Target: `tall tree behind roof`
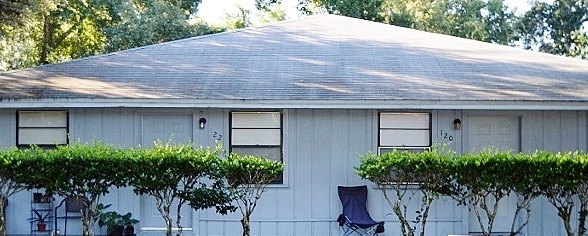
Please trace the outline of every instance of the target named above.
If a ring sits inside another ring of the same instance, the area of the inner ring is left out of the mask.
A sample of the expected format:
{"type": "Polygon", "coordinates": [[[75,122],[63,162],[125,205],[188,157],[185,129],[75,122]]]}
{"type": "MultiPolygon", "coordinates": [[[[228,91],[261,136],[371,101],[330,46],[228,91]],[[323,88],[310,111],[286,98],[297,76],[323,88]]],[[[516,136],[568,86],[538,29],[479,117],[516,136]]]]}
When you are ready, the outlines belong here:
{"type": "Polygon", "coordinates": [[[311,14],[317,12],[316,7],[321,8],[328,13],[332,13],[379,22],[417,29],[426,31],[451,35],[471,39],[502,44],[511,44],[514,40],[514,27],[517,19],[514,13],[514,9],[509,9],[503,0],[385,0],[367,0],[363,1],[349,0],[300,0],[298,8],[304,13],[311,14]]]}
{"type": "Polygon", "coordinates": [[[332,14],[337,14],[356,18],[379,22],[383,22],[382,11],[382,7],[386,0],[360,0],[362,1],[354,0],[299,0],[298,9],[305,14],[313,14],[316,10],[313,6],[321,8],[332,14]]]}
{"type": "Polygon", "coordinates": [[[255,5],[256,9],[260,11],[262,10],[266,10],[270,8],[271,8],[271,6],[275,4],[279,4],[283,1],[281,0],[255,0],[255,5]]]}
{"type": "Polygon", "coordinates": [[[21,26],[25,20],[23,18],[27,10],[31,6],[30,0],[0,0],[0,35],[4,34],[7,29],[5,28],[12,26],[21,26]]]}
{"type": "Polygon", "coordinates": [[[62,61],[97,54],[139,46],[209,33],[218,31],[212,29],[202,21],[192,24],[187,23],[191,16],[197,11],[200,0],[29,0],[30,8],[21,15],[22,23],[18,28],[0,23],[3,32],[0,36],[0,71],[62,61]]]}
{"type": "Polygon", "coordinates": [[[583,29],[583,23],[588,21],[588,0],[556,0],[551,3],[537,1],[533,2],[530,10],[525,13],[518,27],[520,34],[521,40],[524,44],[525,48],[530,49],[536,48],[540,51],[553,54],[566,56],[588,58],[588,44],[586,40],[588,29],[583,29]]]}

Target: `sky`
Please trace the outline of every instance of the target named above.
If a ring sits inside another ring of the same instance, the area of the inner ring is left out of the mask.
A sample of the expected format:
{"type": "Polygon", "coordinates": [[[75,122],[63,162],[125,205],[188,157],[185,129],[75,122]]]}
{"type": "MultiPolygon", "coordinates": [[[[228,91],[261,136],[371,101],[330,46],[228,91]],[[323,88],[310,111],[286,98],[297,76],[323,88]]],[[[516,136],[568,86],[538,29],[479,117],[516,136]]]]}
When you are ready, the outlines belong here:
{"type": "MultiPolygon", "coordinates": [[[[198,15],[203,18],[208,22],[215,24],[222,24],[222,20],[225,16],[226,13],[232,13],[236,12],[236,4],[238,4],[245,8],[251,10],[253,13],[255,9],[254,0],[203,0],[199,6],[198,15]]],[[[286,11],[287,17],[294,18],[298,16],[298,11],[296,7],[298,3],[298,0],[283,0],[282,4],[286,11]]],[[[517,7],[519,12],[523,12],[529,9],[527,2],[527,0],[504,0],[510,7],[517,7]]]]}

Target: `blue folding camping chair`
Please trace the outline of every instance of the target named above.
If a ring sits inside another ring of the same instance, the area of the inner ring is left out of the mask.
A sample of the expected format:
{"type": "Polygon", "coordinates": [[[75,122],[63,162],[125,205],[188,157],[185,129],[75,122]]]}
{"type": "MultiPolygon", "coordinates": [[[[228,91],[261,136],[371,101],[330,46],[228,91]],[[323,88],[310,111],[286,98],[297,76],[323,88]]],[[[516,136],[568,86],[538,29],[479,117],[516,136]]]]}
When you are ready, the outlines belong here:
{"type": "Polygon", "coordinates": [[[377,235],[384,232],[384,221],[377,222],[372,219],[367,210],[367,186],[363,185],[364,186],[351,186],[353,187],[338,186],[338,194],[343,207],[343,213],[339,215],[337,221],[342,229],[343,234],[341,235],[346,236],[355,233],[362,235],[377,235]]]}

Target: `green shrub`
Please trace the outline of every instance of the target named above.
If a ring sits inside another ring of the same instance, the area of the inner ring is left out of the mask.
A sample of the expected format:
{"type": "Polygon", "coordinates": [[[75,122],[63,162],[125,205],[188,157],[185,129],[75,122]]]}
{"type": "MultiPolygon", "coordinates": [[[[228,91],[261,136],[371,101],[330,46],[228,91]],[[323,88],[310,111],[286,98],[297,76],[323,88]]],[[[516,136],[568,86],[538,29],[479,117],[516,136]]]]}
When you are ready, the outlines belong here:
{"type": "Polygon", "coordinates": [[[248,155],[239,155],[235,153],[230,153],[229,156],[222,160],[220,166],[223,174],[227,180],[229,189],[237,200],[238,206],[242,214],[241,220],[243,232],[243,236],[250,236],[250,217],[257,205],[257,202],[267,186],[281,176],[284,170],[284,163],[266,158],[248,155]]]}
{"type": "Polygon", "coordinates": [[[356,168],[356,174],[363,178],[371,181],[375,183],[381,191],[389,205],[398,218],[400,223],[403,235],[414,235],[419,224],[421,230],[420,235],[425,235],[425,227],[427,220],[430,207],[434,199],[443,194],[449,194],[451,183],[451,170],[450,166],[454,157],[454,154],[442,148],[435,147],[431,150],[427,150],[422,152],[415,152],[394,150],[378,156],[370,152],[362,156],[360,166],[356,168]],[[408,211],[411,200],[415,197],[417,192],[422,194],[420,207],[413,210],[417,217],[411,218],[408,211]],[[391,199],[387,192],[391,189],[396,193],[396,200],[391,199]],[[411,191],[413,186],[418,186],[418,191],[411,191]]]}

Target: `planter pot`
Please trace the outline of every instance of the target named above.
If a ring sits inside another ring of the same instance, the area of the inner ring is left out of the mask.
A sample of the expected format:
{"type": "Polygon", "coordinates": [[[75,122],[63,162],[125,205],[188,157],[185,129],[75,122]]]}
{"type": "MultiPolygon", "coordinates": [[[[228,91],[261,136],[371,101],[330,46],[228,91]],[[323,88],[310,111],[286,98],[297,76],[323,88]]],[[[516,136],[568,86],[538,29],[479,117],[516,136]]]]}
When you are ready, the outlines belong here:
{"type": "Polygon", "coordinates": [[[136,234],[134,232],[134,226],[132,224],[128,224],[124,227],[123,236],[135,236],[136,234]]]}
{"type": "Polygon", "coordinates": [[[41,231],[46,231],[46,226],[48,225],[44,224],[43,224],[39,223],[41,224],[37,224],[37,230],[43,232],[41,231]]]}
{"type": "Polygon", "coordinates": [[[116,225],[115,225],[111,233],[108,234],[108,236],[123,236],[124,226],[116,225]]]}

